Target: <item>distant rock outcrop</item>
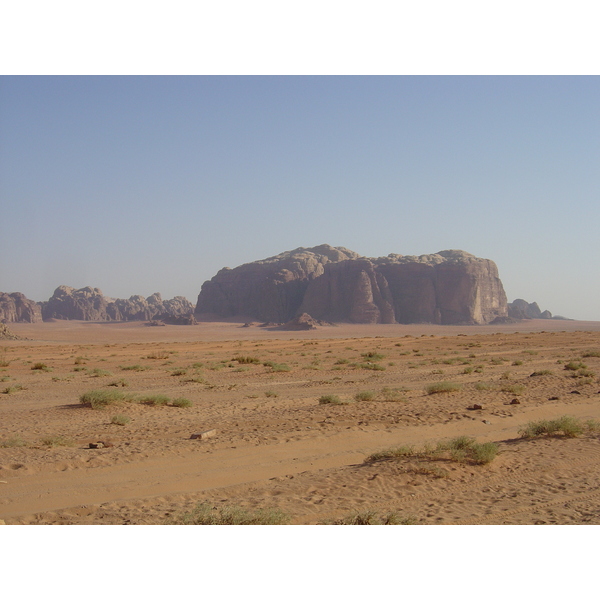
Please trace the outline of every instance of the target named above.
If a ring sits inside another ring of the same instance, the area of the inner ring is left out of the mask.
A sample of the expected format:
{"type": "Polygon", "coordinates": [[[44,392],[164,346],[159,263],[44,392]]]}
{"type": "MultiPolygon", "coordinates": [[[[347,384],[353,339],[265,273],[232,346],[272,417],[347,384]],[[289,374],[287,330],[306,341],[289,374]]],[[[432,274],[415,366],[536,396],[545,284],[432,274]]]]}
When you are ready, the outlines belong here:
{"type": "Polygon", "coordinates": [[[21,339],[18,335],[14,334],[4,323],[0,323],[0,339],[7,340],[17,340],[21,339]]]}
{"type": "Polygon", "coordinates": [[[196,314],[211,313],[223,318],[244,315],[264,321],[286,322],[303,313],[307,313],[317,320],[362,323],[405,323],[426,322],[442,324],[468,323],[482,324],[507,315],[506,297],[494,262],[457,250],[450,250],[418,257],[393,254],[382,258],[366,258],[346,249],[323,245],[312,248],[299,248],[265,260],[220,270],[211,280],[203,284],[195,310],[196,314]]]}
{"type": "Polygon", "coordinates": [[[25,322],[34,323],[42,320],[41,308],[39,304],[34,301],[28,299],[21,293],[4,293],[0,292],[0,322],[4,323],[21,322],[25,322]]]}
{"type": "Polygon", "coordinates": [[[330,325],[329,323],[314,319],[307,313],[302,313],[302,314],[280,326],[279,329],[289,331],[304,331],[317,329],[319,326],[330,325]]]}
{"type": "Polygon", "coordinates": [[[58,286],[50,300],[42,304],[42,315],[44,320],[57,319],[69,319],[91,321],[142,321],[176,319],[182,324],[196,323],[193,315],[194,305],[184,297],[178,296],[170,300],[163,301],[159,293],[153,294],[147,298],[137,295],[132,296],[128,299],[112,299],[105,297],[99,289],[88,287],[77,289],[66,286],[58,286]]]}
{"type": "Polygon", "coordinates": [[[513,318],[518,319],[551,319],[553,314],[547,311],[542,312],[536,302],[530,303],[522,299],[517,299],[508,304],[508,315],[513,318]]]}

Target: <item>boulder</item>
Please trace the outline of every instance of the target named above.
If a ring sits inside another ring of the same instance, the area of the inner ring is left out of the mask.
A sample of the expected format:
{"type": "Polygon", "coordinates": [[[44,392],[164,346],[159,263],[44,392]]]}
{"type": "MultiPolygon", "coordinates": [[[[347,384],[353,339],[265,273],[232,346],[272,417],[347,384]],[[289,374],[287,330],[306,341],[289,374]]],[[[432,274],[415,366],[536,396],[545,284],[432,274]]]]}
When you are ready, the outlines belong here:
{"type": "Polygon", "coordinates": [[[4,323],[21,322],[27,322],[32,323],[42,321],[42,316],[40,304],[28,299],[21,293],[16,292],[12,293],[6,293],[0,292],[0,322],[4,323]]]}
{"type": "Polygon", "coordinates": [[[289,321],[280,327],[281,330],[291,331],[295,331],[314,330],[320,326],[328,324],[320,320],[316,320],[306,313],[302,313],[302,314],[289,321]]]}

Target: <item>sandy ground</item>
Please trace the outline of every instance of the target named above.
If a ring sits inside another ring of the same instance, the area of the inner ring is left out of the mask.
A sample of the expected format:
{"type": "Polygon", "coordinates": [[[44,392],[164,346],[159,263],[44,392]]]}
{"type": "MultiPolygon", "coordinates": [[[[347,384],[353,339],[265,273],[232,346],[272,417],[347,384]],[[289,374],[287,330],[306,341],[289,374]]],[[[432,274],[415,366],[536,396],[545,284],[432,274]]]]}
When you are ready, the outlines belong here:
{"type": "Polygon", "coordinates": [[[357,513],[393,514],[418,524],[591,524],[600,523],[600,433],[591,431],[575,438],[547,437],[524,439],[518,433],[528,422],[570,415],[583,420],[600,419],[600,322],[533,321],[519,324],[490,327],[386,326],[340,325],[307,332],[286,332],[235,323],[203,323],[197,326],[146,327],[139,323],[106,324],[75,322],[10,325],[14,332],[28,340],[0,342],[0,516],[6,524],[167,524],[200,502],[251,509],[280,509],[296,524],[329,523],[357,513]],[[499,454],[490,464],[409,458],[364,462],[372,453],[400,445],[423,446],[465,435],[499,444],[499,454]],[[94,390],[116,390],[136,394],[159,394],[191,400],[191,407],[157,406],[124,402],[95,410],[79,401],[81,394],[94,390]],[[456,392],[428,394],[425,387],[442,381],[460,384],[456,392]],[[319,404],[320,397],[333,395],[348,404],[319,404]],[[201,441],[190,435],[214,429],[217,434],[201,441]],[[582,361],[586,366],[575,371],[564,368],[571,361],[582,361]],[[89,449],[89,442],[107,441],[109,447],[89,449]],[[124,425],[110,423],[117,414],[130,420],[124,425]],[[369,400],[356,400],[359,392],[371,392],[369,400]],[[256,363],[239,362],[239,357],[251,357],[256,363]]]}

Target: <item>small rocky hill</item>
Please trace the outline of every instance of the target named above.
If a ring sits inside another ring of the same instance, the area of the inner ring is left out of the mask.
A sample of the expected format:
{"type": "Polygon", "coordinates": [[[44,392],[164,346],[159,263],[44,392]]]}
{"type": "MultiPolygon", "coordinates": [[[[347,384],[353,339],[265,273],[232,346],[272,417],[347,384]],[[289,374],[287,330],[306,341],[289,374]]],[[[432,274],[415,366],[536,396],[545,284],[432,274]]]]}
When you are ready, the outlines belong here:
{"type": "Polygon", "coordinates": [[[507,300],[495,263],[458,250],[449,250],[422,256],[405,256],[394,254],[380,258],[366,258],[342,247],[335,248],[325,244],[311,248],[300,248],[263,260],[220,270],[213,278],[202,285],[195,311],[197,315],[209,313],[219,317],[248,316],[261,321],[287,322],[305,312],[314,319],[331,322],[380,323],[410,323],[425,322],[443,324],[473,323],[482,324],[507,315],[507,300]]]}

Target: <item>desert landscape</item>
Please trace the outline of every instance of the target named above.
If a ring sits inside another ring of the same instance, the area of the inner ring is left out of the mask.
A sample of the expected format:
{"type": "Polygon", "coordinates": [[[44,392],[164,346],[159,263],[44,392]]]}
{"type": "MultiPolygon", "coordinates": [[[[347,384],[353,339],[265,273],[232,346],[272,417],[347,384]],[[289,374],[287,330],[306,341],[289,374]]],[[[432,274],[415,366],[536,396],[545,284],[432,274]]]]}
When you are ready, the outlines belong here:
{"type": "Polygon", "coordinates": [[[496,325],[338,324],[305,331],[286,331],[237,320],[147,328],[143,322],[58,321],[10,324],[10,330],[22,339],[0,340],[0,519],[7,524],[164,524],[226,521],[236,515],[266,523],[315,524],[594,524],[600,523],[600,322],[537,319],[496,325]]]}

